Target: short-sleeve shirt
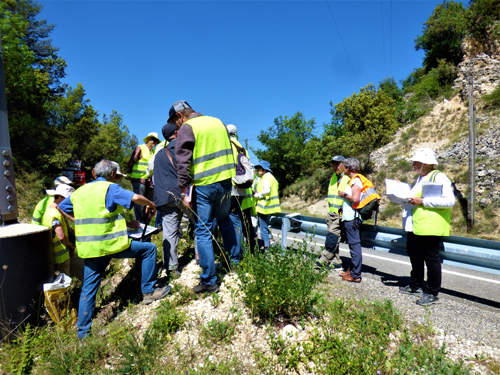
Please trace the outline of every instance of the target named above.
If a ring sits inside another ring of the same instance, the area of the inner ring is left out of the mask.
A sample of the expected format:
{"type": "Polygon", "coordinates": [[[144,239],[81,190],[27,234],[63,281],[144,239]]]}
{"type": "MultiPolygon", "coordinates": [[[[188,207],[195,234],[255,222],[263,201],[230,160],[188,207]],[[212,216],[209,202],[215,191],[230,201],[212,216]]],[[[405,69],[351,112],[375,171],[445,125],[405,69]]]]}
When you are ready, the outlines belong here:
{"type": "MultiPolygon", "coordinates": [[[[355,219],[355,217],[359,217],[359,216],[356,211],[352,208],[352,202],[351,202],[344,198],[343,202],[342,211],[342,221],[351,221],[355,219]]],[[[348,184],[345,190],[345,194],[348,195],[352,195],[352,185],[356,185],[362,189],[363,185],[361,179],[357,177],[352,181],[352,183],[350,187],[349,184],[348,184]]]]}
{"type": "MultiPolygon", "coordinates": [[[[121,186],[113,182],[109,187],[106,197],[105,203],[106,209],[110,212],[114,212],[117,208],[118,205],[128,209],[132,208],[134,204],[132,201],[134,194],[133,192],[122,188],[121,186]]],[[[61,210],[67,213],[73,212],[73,204],[71,201],[70,197],[67,197],[58,205],[61,210]]],[[[95,181],[108,181],[104,178],[100,177],[95,181]]]]}

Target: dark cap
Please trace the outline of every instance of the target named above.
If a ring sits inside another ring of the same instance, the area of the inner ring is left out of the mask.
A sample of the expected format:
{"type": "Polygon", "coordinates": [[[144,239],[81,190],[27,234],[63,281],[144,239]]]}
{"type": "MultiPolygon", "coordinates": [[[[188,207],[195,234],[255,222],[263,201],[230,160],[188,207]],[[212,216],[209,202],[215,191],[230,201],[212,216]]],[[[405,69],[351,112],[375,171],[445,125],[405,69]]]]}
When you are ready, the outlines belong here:
{"type": "Polygon", "coordinates": [[[172,122],[169,120],[173,117],[172,116],[181,111],[185,109],[192,108],[187,102],[183,100],[178,100],[180,101],[176,101],[171,107],[169,111],[169,117],[168,122],[172,122]]]}
{"type": "Polygon", "coordinates": [[[338,155],[334,156],[331,160],[331,162],[344,162],[345,160],[345,158],[341,155],[338,155]]]}
{"type": "Polygon", "coordinates": [[[166,123],[162,128],[162,133],[166,141],[167,140],[174,134],[177,129],[176,124],[174,123],[166,123]]]}

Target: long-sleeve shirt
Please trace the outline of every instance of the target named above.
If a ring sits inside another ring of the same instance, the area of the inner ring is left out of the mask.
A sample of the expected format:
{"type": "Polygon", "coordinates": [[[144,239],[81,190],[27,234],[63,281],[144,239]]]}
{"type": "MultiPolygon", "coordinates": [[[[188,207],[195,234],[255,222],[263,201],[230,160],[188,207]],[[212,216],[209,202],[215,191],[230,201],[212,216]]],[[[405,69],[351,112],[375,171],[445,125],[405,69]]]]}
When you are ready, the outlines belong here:
{"type": "MultiPolygon", "coordinates": [[[[271,187],[270,183],[267,179],[263,179],[262,181],[262,190],[253,195],[257,198],[263,198],[263,197],[271,192],[271,187]]],[[[265,172],[268,173],[270,172],[265,172]]],[[[263,178],[263,176],[261,177],[263,178]]]]}
{"type": "MultiPolygon", "coordinates": [[[[178,168],[178,184],[181,189],[189,187],[192,182],[192,177],[190,171],[193,152],[195,145],[195,137],[192,128],[188,123],[184,123],[179,130],[178,133],[175,149],[175,156],[178,168]]],[[[190,119],[203,115],[199,112],[195,112],[190,117],[190,119]]]]}
{"type": "MultiPolygon", "coordinates": [[[[438,173],[435,177],[434,182],[442,184],[443,188],[441,197],[427,197],[423,198],[423,206],[429,208],[451,208],[455,203],[455,197],[451,183],[447,176],[443,173],[438,173]]],[[[412,232],[413,230],[412,211],[415,206],[411,205],[405,205],[403,211],[403,229],[408,232],[412,232]]],[[[410,191],[410,196],[414,197],[417,191],[421,188],[423,181],[423,177],[419,175],[414,185],[410,191]]]]}

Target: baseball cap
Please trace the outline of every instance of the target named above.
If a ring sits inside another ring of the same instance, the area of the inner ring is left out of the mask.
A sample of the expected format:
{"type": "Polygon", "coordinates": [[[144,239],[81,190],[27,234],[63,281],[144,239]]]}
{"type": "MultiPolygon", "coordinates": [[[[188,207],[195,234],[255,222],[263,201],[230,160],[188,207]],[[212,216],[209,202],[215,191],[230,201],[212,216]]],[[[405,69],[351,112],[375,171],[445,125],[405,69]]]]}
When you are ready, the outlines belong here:
{"type": "Polygon", "coordinates": [[[188,108],[193,108],[184,100],[178,100],[180,101],[176,101],[171,107],[169,111],[169,116],[168,123],[173,122],[169,120],[173,117],[172,116],[181,111],[188,108]]]}
{"type": "Polygon", "coordinates": [[[54,196],[58,195],[63,196],[65,199],[73,193],[75,189],[72,187],[66,184],[58,184],[55,189],[52,189],[46,190],[46,194],[50,196],[54,196]]]}
{"type": "Polygon", "coordinates": [[[174,123],[168,123],[164,125],[162,129],[162,133],[165,139],[167,140],[174,134],[177,129],[176,124],[174,123]]]}
{"type": "Polygon", "coordinates": [[[127,175],[122,173],[120,169],[120,167],[118,163],[113,161],[111,161],[112,164],[116,166],[117,169],[116,174],[124,177],[127,177],[127,175]]]}
{"type": "Polygon", "coordinates": [[[436,158],[434,150],[433,150],[429,148],[421,148],[416,151],[414,155],[410,158],[410,161],[415,161],[430,165],[437,165],[439,164],[436,158]]]}
{"type": "Polygon", "coordinates": [[[57,177],[56,178],[53,183],[55,187],[61,184],[65,184],[69,185],[74,183],[67,177],[63,175],[57,177]]]}
{"type": "Polygon", "coordinates": [[[237,136],[237,128],[236,126],[232,124],[228,124],[226,127],[227,127],[228,132],[230,135],[234,135],[237,136]]]}
{"type": "Polygon", "coordinates": [[[331,162],[344,162],[345,160],[345,158],[341,155],[338,155],[334,156],[331,160],[331,162]]]}

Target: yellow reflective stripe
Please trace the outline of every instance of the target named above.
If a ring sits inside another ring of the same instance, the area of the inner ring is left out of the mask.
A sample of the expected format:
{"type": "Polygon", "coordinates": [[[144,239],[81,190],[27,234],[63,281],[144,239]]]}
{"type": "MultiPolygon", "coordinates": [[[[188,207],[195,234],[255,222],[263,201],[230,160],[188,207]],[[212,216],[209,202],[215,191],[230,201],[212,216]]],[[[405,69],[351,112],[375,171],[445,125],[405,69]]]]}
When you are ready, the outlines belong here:
{"type": "Polygon", "coordinates": [[[216,159],[216,158],[232,154],[232,149],[225,149],[213,153],[201,156],[195,159],[193,159],[192,164],[193,166],[210,160],[216,159]]]}
{"type": "Polygon", "coordinates": [[[99,242],[108,240],[128,235],[127,230],[117,232],[100,235],[90,236],[80,236],[76,237],[76,241],[81,242],[99,242]]]}
{"type": "Polygon", "coordinates": [[[119,214],[117,215],[112,217],[102,218],[97,218],[77,219],[75,221],[75,225],[79,225],[98,224],[106,224],[111,223],[118,220],[125,220],[125,216],[123,214],[119,214]]]}
{"type": "MultiPolygon", "coordinates": [[[[193,175],[193,180],[199,180],[199,179],[214,175],[224,171],[234,169],[236,165],[232,162],[221,166],[197,173],[193,175]]],[[[227,177],[230,178],[231,176],[227,177]]]]}

